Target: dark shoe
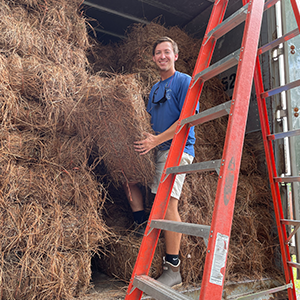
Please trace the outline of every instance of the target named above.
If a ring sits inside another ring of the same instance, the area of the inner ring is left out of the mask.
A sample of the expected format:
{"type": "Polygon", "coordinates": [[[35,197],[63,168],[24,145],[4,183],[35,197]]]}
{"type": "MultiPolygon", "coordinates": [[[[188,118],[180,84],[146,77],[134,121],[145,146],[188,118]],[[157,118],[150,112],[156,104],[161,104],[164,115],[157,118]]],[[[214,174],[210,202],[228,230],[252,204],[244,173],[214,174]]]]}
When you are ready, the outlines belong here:
{"type": "Polygon", "coordinates": [[[182,280],[180,272],[180,261],[179,259],[179,263],[175,266],[170,263],[165,261],[165,256],[163,259],[163,272],[161,276],[157,279],[157,281],[167,286],[172,287],[178,287],[182,285],[182,280]]]}
{"type": "Polygon", "coordinates": [[[133,232],[135,236],[139,237],[143,237],[144,235],[147,224],[147,221],[146,221],[141,224],[137,224],[139,223],[134,222],[134,228],[133,232]]]}

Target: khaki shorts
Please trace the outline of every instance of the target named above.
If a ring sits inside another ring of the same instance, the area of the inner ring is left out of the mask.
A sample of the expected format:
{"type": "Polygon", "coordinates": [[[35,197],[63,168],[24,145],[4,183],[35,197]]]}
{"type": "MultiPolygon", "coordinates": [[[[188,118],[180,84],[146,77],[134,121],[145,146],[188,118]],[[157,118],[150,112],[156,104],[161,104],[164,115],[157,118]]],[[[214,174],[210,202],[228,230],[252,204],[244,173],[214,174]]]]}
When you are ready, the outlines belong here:
{"type": "MultiPolygon", "coordinates": [[[[167,151],[159,151],[157,152],[156,165],[156,174],[154,178],[153,182],[150,186],[152,194],[156,194],[157,193],[158,187],[163,171],[165,165],[169,150],[165,150],[167,151]]],[[[182,189],[186,174],[178,174],[175,179],[172,191],[171,196],[177,199],[179,199],[181,194],[182,189]]],[[[180,165],[186,165],[191,164],[194,158],[193,156],[184,152],[181,159],[180,165]]]]}

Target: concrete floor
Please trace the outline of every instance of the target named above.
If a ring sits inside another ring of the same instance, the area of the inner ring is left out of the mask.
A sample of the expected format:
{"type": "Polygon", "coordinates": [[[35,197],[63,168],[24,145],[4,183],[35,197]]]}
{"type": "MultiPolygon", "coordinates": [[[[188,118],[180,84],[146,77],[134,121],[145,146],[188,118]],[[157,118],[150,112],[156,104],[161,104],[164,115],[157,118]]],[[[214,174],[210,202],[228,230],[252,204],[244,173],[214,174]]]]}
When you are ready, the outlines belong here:
{"type": "Polygon", "coordinates": [[[103,273],[95,272],[93,275],[92,283],[93,287],[89,292],[89,294],[85,296],[80,298],[80,300],[120,300],[125,298],[126,293],[128,285],[125,283],[109,277],[103,273]]]}
{"type": "MultiPolygon", "coordinates": [[[[98,272],[93,272],[93,279],[92,283],[93,287],[85,297],[80,297],[80,300],[123,300],[126,295],[128,285],[123,282],[110,277],[102,273],[98,272]]],[[[228,294],[228,299],[235,299],[234,295],[251,291],[252,293],[261,290],[262,286],[261,285],[262,282],[254,281],[249,281],[247,282],[241,282],[237,284],[236,283],[227,285],[225,289],[228,294]]],[[[192,300],[199,300],[200,288],[190,287],[181,287],[176,290],[188,296],[192,300]]],[[[264,286],[263,291],[271,287],[281,285],[278,283],[273,282],[275,281],[269,279],[264,279],[264,286]]],[[[258,297],[259,300],[274,299],[272,294],[268,296],[258,297]]],[[[277,299],[286,299],[285,295],[286,291],[279,296],[277,293],[278,298],[274,297],[277,299]]],[[[148,300],[153,299],[145,294],[142,298],[142,300],[148,300]]],[[[224,299],[227,299],[226,295],[224,299]]]]}
{"type": "MultiPolygon", "coordinates": [[[[97,272],[93,272],[92,284],[93,288],[89,292],[88,294],[80,298],[80,300],[122,300],[125,298],[128,286],[126,283],[119,281],[104,274],[97,272]]],[[[199,288],[193,288],[195,287],[188,288],[184,287],[180,287],[176,289],[178,292],[182,292],[188,296],[193,300],[199,299],[199,288]]],[[[152,298],[144,294],[141,300],[151,300],[152,298]]]]}

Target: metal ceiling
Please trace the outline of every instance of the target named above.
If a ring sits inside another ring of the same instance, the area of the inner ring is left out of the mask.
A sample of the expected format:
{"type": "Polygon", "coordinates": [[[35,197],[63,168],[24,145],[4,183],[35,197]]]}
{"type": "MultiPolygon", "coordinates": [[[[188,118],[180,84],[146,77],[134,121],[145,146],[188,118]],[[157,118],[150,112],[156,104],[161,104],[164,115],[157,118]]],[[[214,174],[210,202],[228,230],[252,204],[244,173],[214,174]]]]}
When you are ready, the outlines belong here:
{"type": "MultiPolygon", "coordinates": [[[[187,30],[187,32],[197,35],[203,33],[201,29],[204,26],[200,24],[204,14],[209,16],[214,1],[208,0],[148,0],[87,0],[83,2],[85,13],[89,20],[89,22],[94,28],[97,34],[97,39],[104,43],[113,42],[125,38],[125,33],[129,26],[135,23],[142,23],[146,24],[157,18],[160,18],[160,23],[166,26],[178,26],[179,28],[187,30]],[[195,24],[197,24],[197,30],[195,30],[195,24]]],[[[204,21],[206,25],[207,20],[204,21]]]]}

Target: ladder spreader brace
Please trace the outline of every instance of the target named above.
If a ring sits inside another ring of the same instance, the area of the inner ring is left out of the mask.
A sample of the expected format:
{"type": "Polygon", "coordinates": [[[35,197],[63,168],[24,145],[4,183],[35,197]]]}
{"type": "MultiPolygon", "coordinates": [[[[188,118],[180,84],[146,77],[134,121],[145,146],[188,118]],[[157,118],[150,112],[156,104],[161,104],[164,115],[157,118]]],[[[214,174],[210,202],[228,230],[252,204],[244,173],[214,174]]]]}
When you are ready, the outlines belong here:
{"type": "MultiPolygon", "coordinates": [[[[163,300],[189,300],[190,298],[167,287],[148,276],[161,229],[202,237],[207,245],[207,251],[199,300],[218,300],[222,298],[225,270],[239,172],[253,77],[254,75],[256,89],[261,98],[274,93],[280,92],[280,88],[265,92],[263,88],[259,62],[257,55],[261,54],[299,33],[299,29],[293,31],[271,43],[258,49],[258,44],[263,13],[267,9],[274,5],[279,0],[270,0],[265,3],[261,0],[244,1],[244,6],[231,16],[222,22],[229,0],[220,0],[215,1],[190,84],[158,189],[152,208],[128,289],[125,300],[136,300],[142,297],[143,292],[156,299],[163,300]],[[213,216],[211,226],[164,220],[165,215],[176,174],[215,170],[219,176],[213,216]],[[228,114],[229,116],[226,136],[222,158],[218,160],[193,164],[189,166],[179,166],[179,165],[190,127],[209,121],[228,114]],[[238,65],[235,85],[232,100],[195,115],[196,106],[205,81],[234,66],[238,65]],[[217,39],[245,21],[243,41],[240,49],[211,66],[210,63],[217,39]]],[[[265,291],[263,294],[288,289],[289,300],[296,300],[295,288],[291,268],[300,265],[290,261],[288,244],[291,237],[287,238],[284,225],[300,225],[296,221],[283,219],[281,201],[277,196],[278,182],[284,182],[287,177],[279,178],[276,174],[273,151],[270,147],[273,138],[279,135],[271,135],[269,131],[265,104],[263,99],[258,99],[258,104],[261,108],[260,114],[267,162],[272,188],[271,188],[285,272],[286,285],[265,291]]],[[[295,0],[290,0],[297,20],[298,28],[300,24],[299,5],[295,0]]],[[[297,85],[300,81],[280,87],[285,90],[297,85]]],[[[253,295],[241,295],[241,299],[253,299],[253,295]]],[[[297,130],[287,135],[299,134],[297,130]]],[[[289,180],[300,181],[290,177],[289,180]]]]}

